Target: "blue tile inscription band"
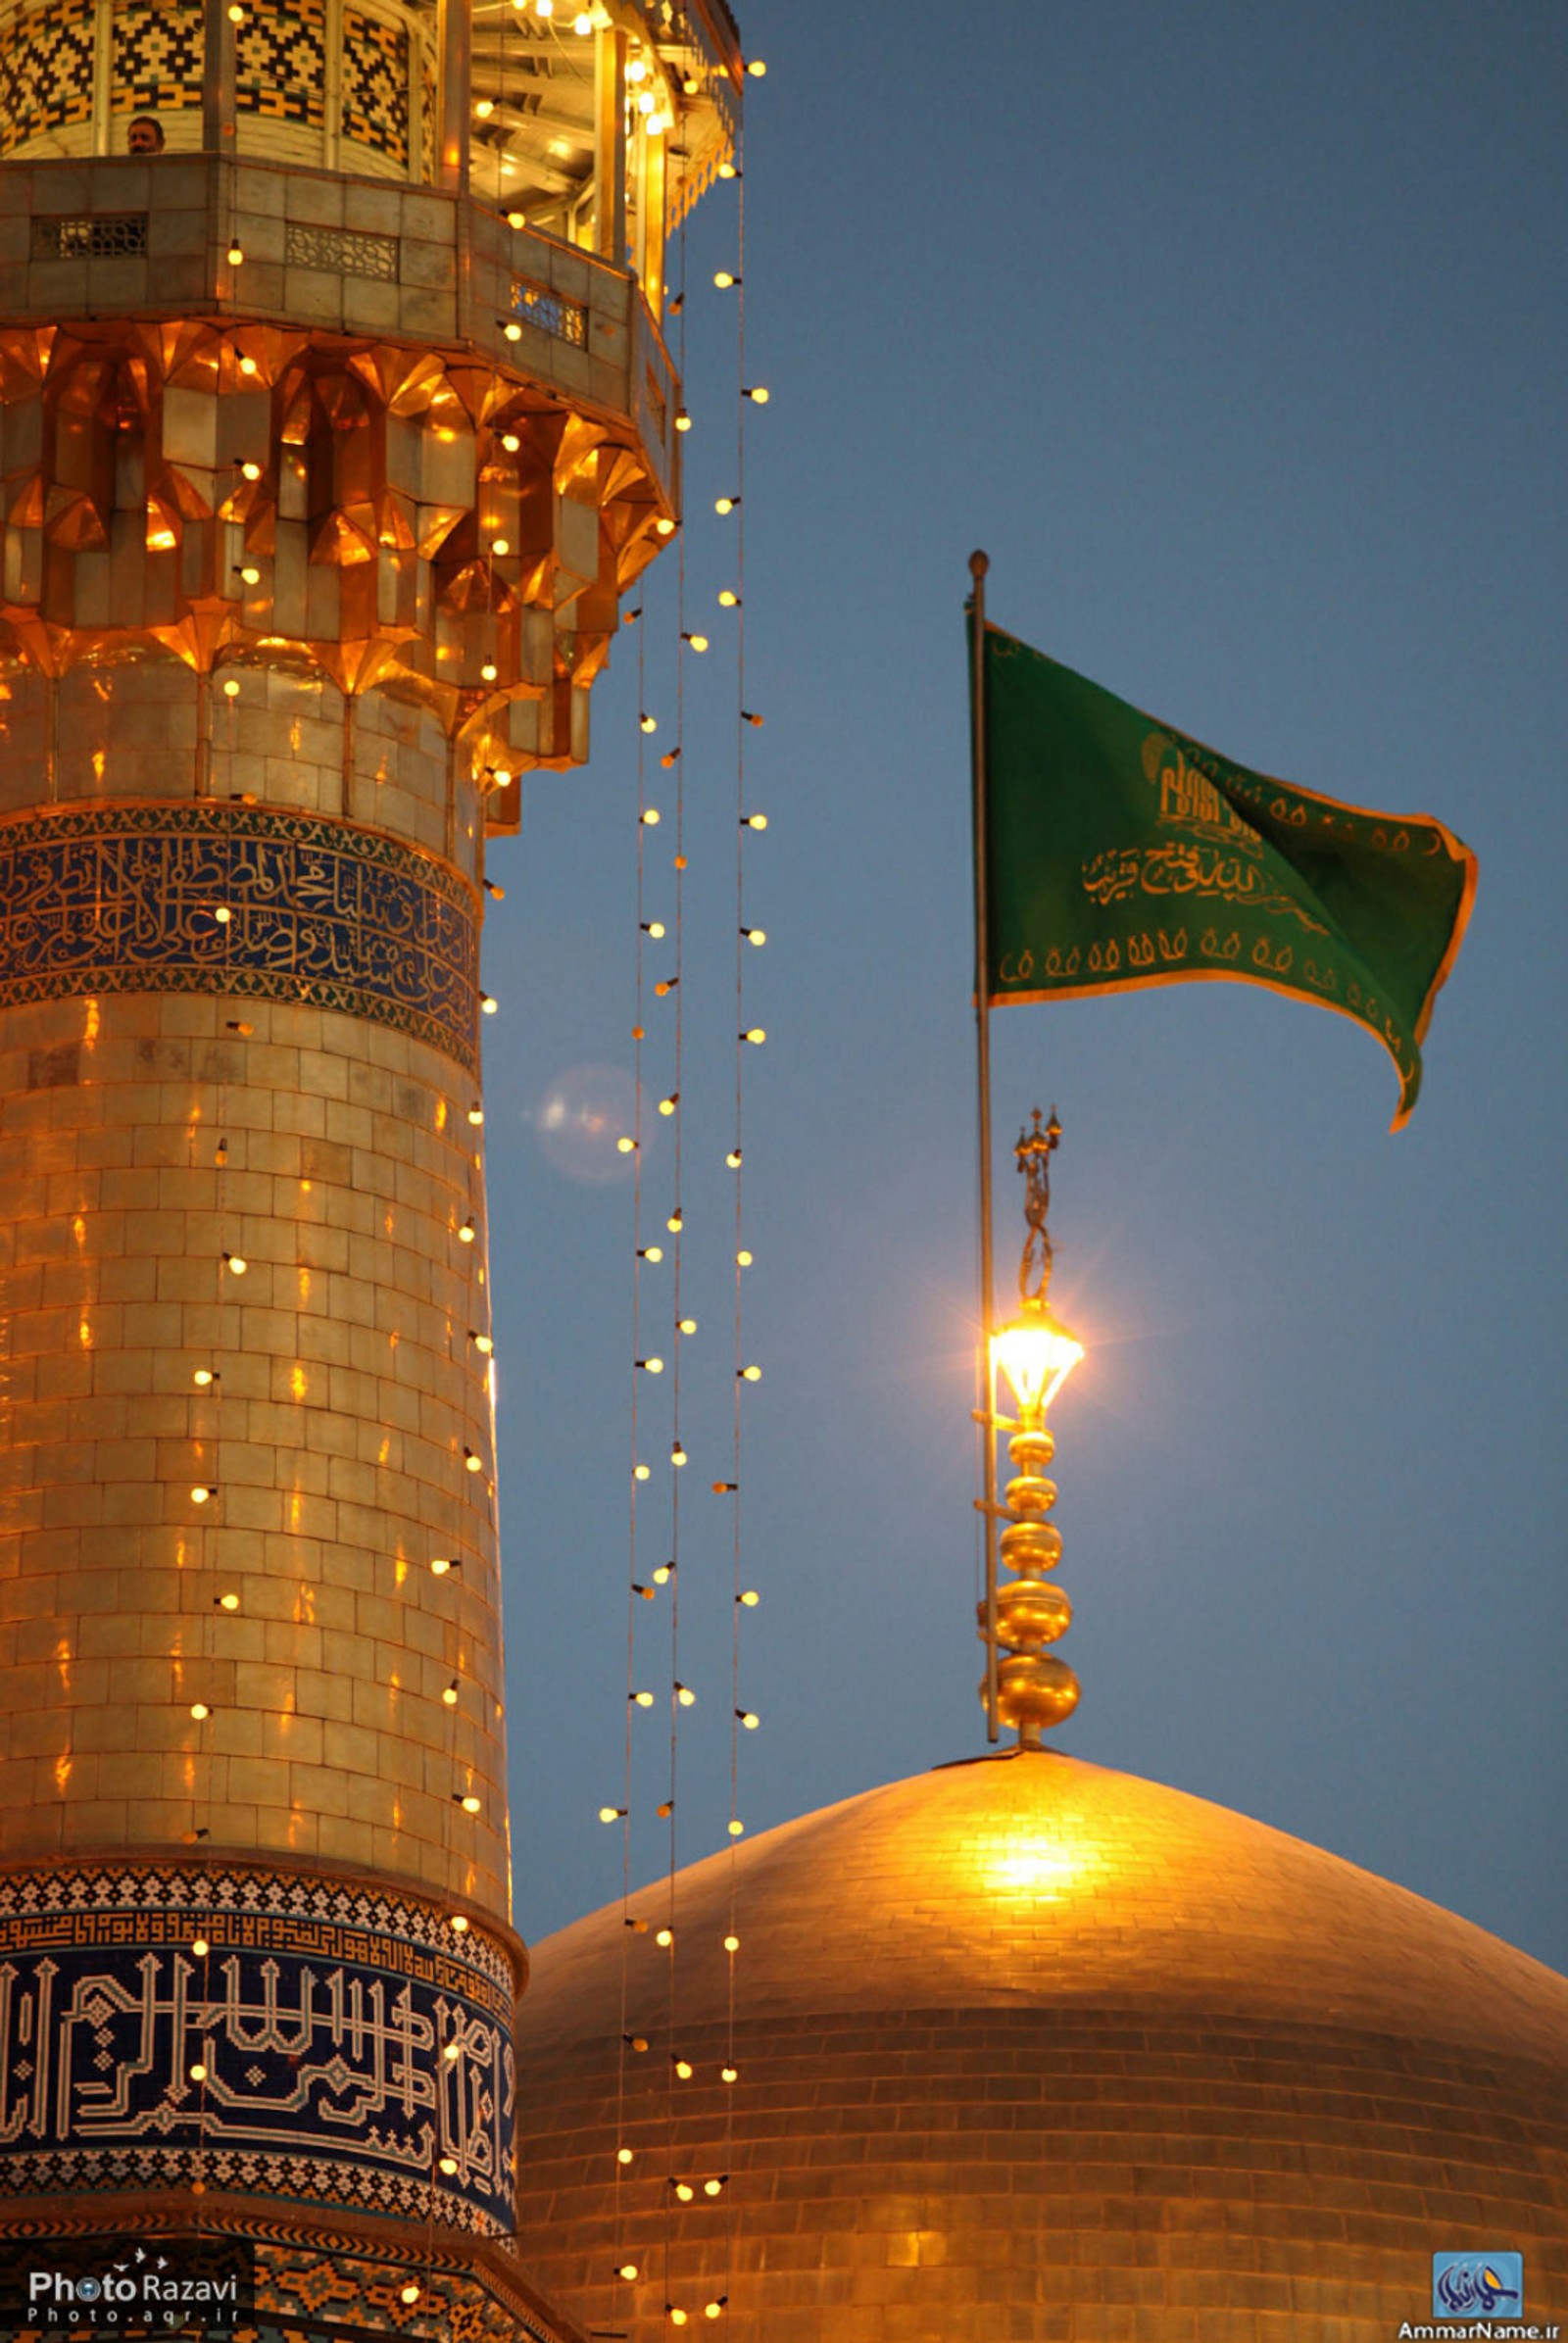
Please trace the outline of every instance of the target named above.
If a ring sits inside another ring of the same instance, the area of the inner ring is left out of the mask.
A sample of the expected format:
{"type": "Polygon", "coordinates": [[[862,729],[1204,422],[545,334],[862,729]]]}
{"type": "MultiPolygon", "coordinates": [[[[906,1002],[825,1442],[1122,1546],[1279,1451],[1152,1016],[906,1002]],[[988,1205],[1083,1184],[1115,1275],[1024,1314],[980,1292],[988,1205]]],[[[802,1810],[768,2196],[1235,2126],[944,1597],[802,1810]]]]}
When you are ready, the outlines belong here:
{"type": "Polygon", "coordinates": [[[459,1934],[443,1912],[393,1891],[301,1876],[215,1867],[103,1866],[10,1876],[0,1882],[0,2186],[7,2197],[205,2184],[364,2209],[498,2235],[513,2227],[514,1978],[505,1950],[475,1925],[459,1934]]]}
{"type": "Polygon", "coordinates": [[[475,894],[453,868],[381,833],[338,821],[220,802],[72,805],[0,822],[0,1006],[88,993],[150,991],[217,993],[313,1005],[375,1019],[452,1055],[471,1073],[477,1069],[478,911],[475,894]]]}

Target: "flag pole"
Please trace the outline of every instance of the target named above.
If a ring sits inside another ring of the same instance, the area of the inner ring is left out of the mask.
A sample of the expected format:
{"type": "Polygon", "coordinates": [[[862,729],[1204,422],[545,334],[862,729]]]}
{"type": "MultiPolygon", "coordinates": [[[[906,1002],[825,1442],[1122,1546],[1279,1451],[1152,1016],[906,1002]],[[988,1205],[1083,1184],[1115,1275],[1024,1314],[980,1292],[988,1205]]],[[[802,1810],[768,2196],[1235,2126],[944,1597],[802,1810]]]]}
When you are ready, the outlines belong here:
{"type": "Polygon", "coordinates": [[[985,684],[985,581],[989,566],[988,555],[977,549],[968,561],[972,581],[971,758],[974,882],[975,976],[977,1046],[977,1127],[979,1162],[980,1307],[983,1462],[980,1500],[985,1538],[984,1636],[986,1652],[985,1698],[988,1742],[1000,1738],[997,1623],[998,1551],[996,1479],[995,1394],[990,1346],[994,1306],[994,1263],[989,1000],[990,959],[987,845],[985,684]]]}

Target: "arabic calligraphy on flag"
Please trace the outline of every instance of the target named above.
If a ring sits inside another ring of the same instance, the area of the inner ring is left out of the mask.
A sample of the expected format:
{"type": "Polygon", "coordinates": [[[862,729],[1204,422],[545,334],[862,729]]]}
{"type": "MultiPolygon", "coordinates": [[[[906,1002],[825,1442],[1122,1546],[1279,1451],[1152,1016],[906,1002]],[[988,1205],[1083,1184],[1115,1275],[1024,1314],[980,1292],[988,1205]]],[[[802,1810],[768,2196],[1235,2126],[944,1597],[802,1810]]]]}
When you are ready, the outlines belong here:
{"type": "Polygon", "coordinates": [[[1421,1083],[1421,1048],[1436,994],[1453,966],[1475,886],[1476,857],[1437,819],[1374,812],[1289,785],[1236,763],[991,626],[984,647],[990,999],[993,1004],[1077,997],[1154,983],[1228,977],[1261,984],[1350,1015],[1385,1044],[1400,1075],[1397,1129],[1412,1110],[1421,1083]]]}

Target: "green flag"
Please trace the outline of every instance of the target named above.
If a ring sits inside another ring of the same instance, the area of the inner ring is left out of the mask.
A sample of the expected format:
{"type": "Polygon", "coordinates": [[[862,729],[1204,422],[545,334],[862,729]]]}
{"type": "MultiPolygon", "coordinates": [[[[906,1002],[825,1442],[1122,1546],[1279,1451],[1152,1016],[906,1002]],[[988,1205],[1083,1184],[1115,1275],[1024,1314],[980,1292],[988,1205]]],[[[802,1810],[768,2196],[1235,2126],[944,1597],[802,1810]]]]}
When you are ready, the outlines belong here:
{"type": "Polygon", "coordinates": [[[1241,978],[1336,1009],[1365,1025],[1391,1051],[1402,1085],[1394,1130],[1407,1121],[1420,1088],[1420,1050],[1434,1000],[1459,950],[1474,894],[1476,858],[1441,822],[1351,807],[1239,765],[990,625],[984,656],[989,998],[994,1004],[1065,998],[1194,978],[1241,978]]]}

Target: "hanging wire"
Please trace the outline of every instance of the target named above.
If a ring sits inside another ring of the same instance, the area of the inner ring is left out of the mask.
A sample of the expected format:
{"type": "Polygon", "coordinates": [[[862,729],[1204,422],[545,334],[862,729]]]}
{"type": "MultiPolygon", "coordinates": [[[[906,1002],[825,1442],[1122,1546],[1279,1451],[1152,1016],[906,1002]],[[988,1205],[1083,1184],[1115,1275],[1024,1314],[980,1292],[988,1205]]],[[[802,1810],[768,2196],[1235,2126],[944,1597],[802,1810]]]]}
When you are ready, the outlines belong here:
{"type": "Polygon", "coordinates": [[[637,705],[639,709],[635,768],[636,814],[633,1064],[631,1324],[632,1360],[629,1416],[630,1463],[628,1482],[626,1661],[620,1820],[622,1938],[617,2007],[615,2161],[612,2217],[617,2235],[620,2229],[627,2087],[630,1937],[634,1925],[631,1909],[631,1823],[634,1774],[632,1723],[637,1696],[636,1619],[640,1596],[638,1572],[639,1488],[648,1470],[640,1458],[639,1435],[642,1340],[641,1276],[644,1261],[642,1119],[645,1030],[646,849],[649,832],[646,762],[647,629],[640,625],[637,640],[637,705]]]}
{"type": "MultiPolygon", "coordinates": [[[[724,2077],[732,2083],[736,2073],[736,1943],[738,1936],[738,1840],[741,1833],[739,1738],[742,1719],[740,1631],[743,1586],[742,1440],[743,1284],[746,1256],[744,1212],[745,989],[749,929],[746,889],[746,842],[751,835],[746,814],[746,735],[751,726],[746,708],[746,409],[745,309],[747,280],[744,149],[742,127],[737,125],[736,470],[737,513],[735,596],[735,817],[734,977],[735,1031],[732,1410],[732,1498],[729,1840],[724,2077]]],[[[726,2204],[724,2300],[732,2298],[735,2280],[736,2206],[732,2195],[726,2204]]],[[[734,2098],[726,2092],[722,2169],[734,2169],[734,2098]]]]}

